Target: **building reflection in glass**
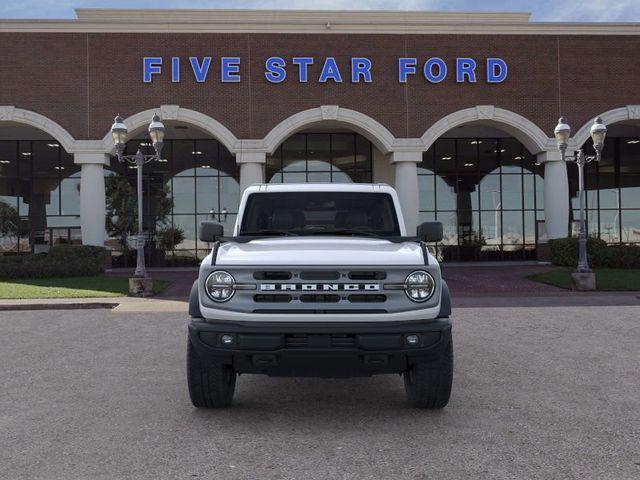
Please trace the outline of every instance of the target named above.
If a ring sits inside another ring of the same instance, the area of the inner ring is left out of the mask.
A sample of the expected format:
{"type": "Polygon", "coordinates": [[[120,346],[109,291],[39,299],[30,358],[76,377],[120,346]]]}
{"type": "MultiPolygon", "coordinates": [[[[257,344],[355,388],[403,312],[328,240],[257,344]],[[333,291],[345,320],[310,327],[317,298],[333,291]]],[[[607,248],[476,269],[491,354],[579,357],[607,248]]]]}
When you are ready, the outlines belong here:
{"type": "Polygon", "coordinates": [[[1,140],[0,145],[0,253],[9,254],[40,252],[46,252],[53,244],[81,244],[79,209],[80,167],[73,163],[73,157],[69,154],[54,140],[1,140]]]}
{"type": "MultiPolygon", "coordinates": [[[[145,230],[151,232],[151,239],[165,228],[177,228],[183,232],[184,239],[170,251],[160,251],[151,244],[147,251],[149,265],[185,266],[195,264],[210,252],[210,245],[197,240],[197,228],[200,221],[213,219],[223,224],[226,235],[231,235],[235,224],[239,202],[239,170],[234,157],[221,143],[214,139],[176,140],[165,140],[161,162],[152,162],[146,165],[143,171],[145,230]],[[164,219],[158,219],[159,195],[167,194],[174,204],[164,219]]],[[[131,186],[135,188],[136,174],[135,168],[112,159],[110,169],[105,171],[106,176],[120,175],[127,178],[131,186]]],[[[150,153],[152,148],[147,139],[129,141],[125,153],[134,153],[141,144],[143,153],[150,153]]],[[[118,239],[110,238],[107,243],[115,251],[121,250],[118,239]]],[[[121,258],[115,255],[116,267],[131,263],[131,259],[121,258]]],[[[128,242],[133,245],[134,237],[128,242]]]]}
{"type": "Polygon", "coordinates": [[[537,242],[536,221],[544,218],[542,166],[535,165],[535,158],[517,140],[510,138],[440,138],[423,156],[419,169],[420,214],[422,221],[435,220],[443,222],[445,237],[440,248],[445,260],[492,260],[533,258],[537,242]]]}

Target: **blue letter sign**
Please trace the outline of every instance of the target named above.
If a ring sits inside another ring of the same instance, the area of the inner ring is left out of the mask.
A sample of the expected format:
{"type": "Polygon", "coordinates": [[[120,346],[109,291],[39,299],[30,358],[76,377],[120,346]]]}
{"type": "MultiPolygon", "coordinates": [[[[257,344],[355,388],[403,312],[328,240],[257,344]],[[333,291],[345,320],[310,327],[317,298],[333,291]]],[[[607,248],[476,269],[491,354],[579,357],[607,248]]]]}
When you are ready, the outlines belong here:
{"type": "Polygon", "coordinates": [[[362,57],[355,57],[351,59],[351,79],[352,83],[359,83],[361,75],[364,80],[367,84],[372,82],[371,70],[372,64],[370,59],[362,57]]]}
{"type": "MultiPolygon", "coordinates": [[[[452,81],[450,70],[457,83],[477,83],[479,75],[489,84],[503,83],[508,77],[508,64],[503,58],[489,57],[483,60],[486,64],[486,68],[477,69],[478,61],[471,57],[461,57],[449,59],[432,56],[425,60],[414,57],[397,57],[397,83],[408,83],[421,67],[424,83],[438,84],[447,80],[452,81]]],[[[312,81],[319,83],[331,82],[338,84],[343,83],[343,77],[335,57],[330,56],[319,59],[309,56],[269,56],[264,62],[264,76],[267,82],[275,84],[290,81],[301,83],[308,83],[311,75],[312,81]],[[294,71],[288,72],[288,68],[297,70],[297,77],[294,71]]],[[[143,57],[142,68],[143,83],[150,83],[162,77],[166,82],[181,83],[184,71],[181,67],[186,58],[178,57],[167,57],[167,71],[163,74],[164,61],[162,56],[143,57]]],[[[350,68],[349,73],[345,73],[352,84],[374,82],[373,61],[367,57],[349,57],[341,51],[341,57],[344,62],[343,68],[350,68]]],[[[222,83],[241,83],[241,57],[216,57],[216,61],[220,60],[220,76],[218,81],[222,83]]],[[[198,57],[187,57],[196,83],[205,83],[211,78],[207,75],[211,69],[212,56],[198,57]]]]}
{"type": "Polygon", "coordinates": [[[291,60],[294,65],[298,65],[299,71],[299,83],[308,83],[308,66],[314,64],[314,59],[311,57],[295,57],[291,60]]]}
{"type": "Polygon", "coordinates": [[[340,75],[339,69],[334,57],[327,57],[321,72],[319,80],[320,83],[326,83],[330,79],[334,80],[337,83],[342,83],[341,73],[340,75]]]}
{"type": "Polygon", "coordinates": [[[428,59],[424,66],[424,75],[427,80],[432,83],[439,83],[443,81],[446,77],[447,73],[447,67],[445,62],[441,58],[436,57],[428,59]],[[434,73],[434,67],[437,67],[437,74],[434,73]]]}
{"type": "Polygon", "coordinates": [[[161,73],[162,57],[143,57],[143,83],[151,83],[152,79],[152,75],[161,73]]]}
{"type": "Polygon", "coordinates": [[[411,74],[415,74],[416,70],[416,66],[417,60],[416,58],[400,58],[398,62],[399,72],[399,76],[398,78],[400,83],[407,83],[407,75],[411,74]]]}
{"type": "Polygon", "coordinates": [[[231,83],[235,83],[240,82],[239,68],[240,64],[240,57],[221,57],[221,81],[224,83],[230,82],[231,83]]]}
{"type": "Polygon", "coordinates": [[[465,83],[465,77],[467,77],[469,82],[474,83],[476,82],[476,72],[475,74],[476,62],[471,58],[456,58],[456,82],[461,83],[465,83]]]}
{"type": "Polygon", "coordinates": [[[265,71],[265,76],[268,81],[272,83],[280,83],[286,79],[286,72],[285,68],[286,64],[284,59],[280,57],[271,57],[266,60],[265,65],[266,73],[265,71]]]}
{"type": "Polygon", "coordinates": [[[204,57],[202,63],[203,64],[199,64],[197,57],[191,57],[189,58],[194,75],[195,78],[198,83],[202,83],[205,82],[210,67],[211,61],[211,57],[204,57]]]}
{"type": "Polygon", "coordinates": [[[508,68],[506,62],[500,58],[487,58],[487,83],[501,83],[507,78],[508,68]]]}

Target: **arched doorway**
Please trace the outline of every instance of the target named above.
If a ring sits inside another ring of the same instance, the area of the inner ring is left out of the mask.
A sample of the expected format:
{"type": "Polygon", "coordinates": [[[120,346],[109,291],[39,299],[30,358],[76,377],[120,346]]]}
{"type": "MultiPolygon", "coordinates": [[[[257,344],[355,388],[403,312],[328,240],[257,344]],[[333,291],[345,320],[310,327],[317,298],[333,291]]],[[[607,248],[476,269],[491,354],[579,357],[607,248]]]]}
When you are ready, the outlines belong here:
{"type": "Polygon", "coordinates": [[[538,225],[544,218],[544,169],[536,163],[536,157],[520,141],[501,129],[473,122],[449,130],[434,141],[418,166],[420,208],[420,221],[438,220],[444,225],[444,240],[439,248],[444,261],[523,260],[535,258],[538,241],[538,225]]]}
{"type": "MultiPolygon", "coordinates": [[[[640,244],[640,119],[626,119],[618,121],[612,118],[615,123],[606,124],[608,129],[601,161],[588,164],[585,169],[586,213],[588,233],[599,238],[610,244],[640,244]]],[[[570,206],[570,221],[572,233],[577,236],[579,215],[578,176],[576,165],[568,164],[570,206]]],[[[587,154],[593,151],[591,138],[581,145],[587,154]]],[[[582,138],[576,135],[576,140],[582,138]]]]}
{"type": "Polygon", "coordinates": [[[333,183],[346,182],[385,182],[393,184],[393,175],[388,161],[385,157],[391,150],[395,141],[394,136],[382,125],[371,117],[356,111],[332,105],[326,105],[300,112],[285,119],[273,128],[263,140],[267,150],[267,158],[265,172],[265,181],[290,183],[297,182],[329,182],[333,183]]]}
{"type": "MultiPolygon", "coordinates": [[[[201,220],[214,219],[223,224],[227,233],[231,234],[236,218],[239,202],[239,169],[234,156],[222,142],[196,126],[175,120],[165,120],[166,132],[162,160],[146,164],[143,169],[144,211],[144,228],[148,235],[146,253],[148,266],[195,266],[210,250],[209,245],[201,243],[197,238],[197,226],[201,220]]],[[[117,225],[117,212],[118,202],[124,189],[135,195],[136,166],[119,162],[114,156],[109,169],[105,170],[107,211],[108,215],[107,226],[109,237],[106,244],[113,252],[114,267],[135,266],[134,239],[135,226],[129,232],[127,225],[117,225]]],[[[139,147],[145,154],[151,154],[153,149],[144,130],[131,132],[132,139],[126,144],[125,154],[134,154],[139,147]]]]}
{"type": "Polygon", "coordinates": [[[307,129],[288,137],[276,150],[273,154],[267,156],[265,168],[265,182],[270,183],[369,183],[373,182],[374,147],[370,141],[360,134],[343,129],[336,128],[330,129],[323,129],[319,128],[307,129]]]}
{"type": "MultiPolygon", "coordinates": [[[[65,132],[60,141],[46,131],[20,121],[28,112],[18,110],[13,114],[17,121],[11,120],[0,123],[0,254],[38,253],[46,251],[53,245],[70,243],[81,244],[79,201],[80,167],[73,162],[73,157],[65,148],[73,139],[65,132]]],[[[32,117],[45,118],[31,112],[32,117]]],[[[58,129],[62,129],[51,122],[58,129]]]]}

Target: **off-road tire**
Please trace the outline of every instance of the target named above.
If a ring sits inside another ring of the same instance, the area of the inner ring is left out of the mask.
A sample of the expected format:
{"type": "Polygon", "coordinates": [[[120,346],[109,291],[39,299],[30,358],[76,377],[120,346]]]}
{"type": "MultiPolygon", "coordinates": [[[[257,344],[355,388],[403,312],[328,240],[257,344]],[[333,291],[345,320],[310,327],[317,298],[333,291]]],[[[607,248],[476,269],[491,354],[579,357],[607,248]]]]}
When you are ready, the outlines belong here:
{"type": "Polygon", "coordinates": [[[436,409],[444,408],[448,403],[451,393],[453,374],[453,349],[452,342],[449,342],[442,354],[437,360],[431,362],[419,363],[413,364],[408,370],[404,372],[404,379],[405,389],[408,401],[417,408],[436,409]]]}
{"type": "Polygon", "coordinates": [[[191,341],[188,339],[187,358],[187,370],[188,388],[191,401],[195,407],[202,408],[222,408],[230,406],[234,395],[237,374],[230,365],[226,365],[218,362],[214,362],[205,364],[197,353],[191,341]]]}

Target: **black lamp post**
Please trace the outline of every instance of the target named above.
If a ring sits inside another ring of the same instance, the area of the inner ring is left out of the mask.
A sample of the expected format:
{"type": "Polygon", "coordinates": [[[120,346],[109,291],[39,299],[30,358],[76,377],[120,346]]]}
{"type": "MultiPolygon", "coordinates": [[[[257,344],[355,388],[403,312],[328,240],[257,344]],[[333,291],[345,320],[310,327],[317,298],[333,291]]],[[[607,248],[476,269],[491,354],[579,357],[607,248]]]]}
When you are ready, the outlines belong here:
{"type": "Polygon", "coordinates": [[[564,117],[562,117],[555,128],[554,133],[563,161],[568,161],[576,163],[578,167],[579,193],[580,209],[579,234],[579,258],[576,273],[591,273],[588,263],[586,244],[587,242],[587,234],[585,212],[584,169],[585,165],[593,161],[599,162],[604,145],[607,129],[600,117],[596,118],[590,130],[594,148],[596,154],[588,156],[581,149],[571,155],[566,153],[571,132],[571,129],[564,117]]]}
{"type": "Polygon", "coordinates": [[[111,131],[114,142],[117,157],[120,162],[126,162],[134,165],[137,170],[137,195],[138,217],[138,234],[136,240],[137,258],[136,269],[133,277],[146,278],[147,274],[145,266],[144,251],[143,216],[143,188],[142,175],[143,165],[151,161],[160,160],[165,133],[165,127],[158,115],[154,114],[151,122],[148,127],[148,132],[151,139],[155,152],[153,155],[144,155],[139,148],[135,155],[124,155],[124,151],[128,132],[128,130],[122,118],[118,115],[115,119],[114,123],[111,128],[111,131]]]}

